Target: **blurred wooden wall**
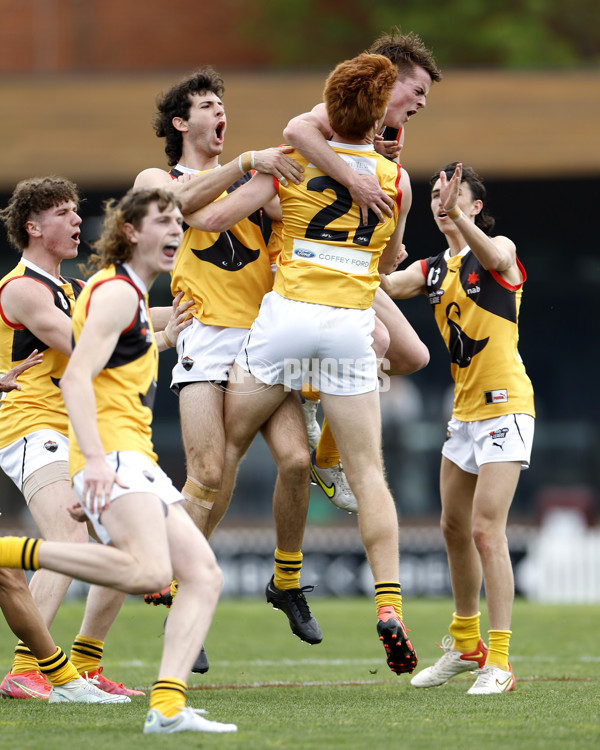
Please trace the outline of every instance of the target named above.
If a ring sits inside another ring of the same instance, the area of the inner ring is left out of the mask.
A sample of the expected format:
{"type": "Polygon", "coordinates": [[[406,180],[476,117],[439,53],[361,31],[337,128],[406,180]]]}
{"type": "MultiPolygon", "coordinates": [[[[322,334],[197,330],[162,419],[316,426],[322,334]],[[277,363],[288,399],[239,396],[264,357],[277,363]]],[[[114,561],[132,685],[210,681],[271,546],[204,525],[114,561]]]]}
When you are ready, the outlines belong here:
{"type": "MultiPolygon", "coordinates": [[[[446,70],[443,82],[433,85],[427,107],[409,123],[402,161],[414,179],[424,179],[447,161],[459,160],[472,165],[487,178],[600,176],[600,71],[548,73],[446,70]]],[[[162,141],[155,137],[151,125],[157,93],[164,91],[180,76],[172,74],[102,75],[33,78],[29,76],[4,74],[0,79],[0,97],[3,115],[0,119],[0,189],[8,191],[23,177],[53,173],[71,177],[83,188],[127,187],[142,168],[165,165],[162,141]]],[[[326,73],[253,73],[222,71],[226,85],[225,100],[228,122],[224,161],[244,150],[279,144],[287,119],[319,102],[326,73]]]]}

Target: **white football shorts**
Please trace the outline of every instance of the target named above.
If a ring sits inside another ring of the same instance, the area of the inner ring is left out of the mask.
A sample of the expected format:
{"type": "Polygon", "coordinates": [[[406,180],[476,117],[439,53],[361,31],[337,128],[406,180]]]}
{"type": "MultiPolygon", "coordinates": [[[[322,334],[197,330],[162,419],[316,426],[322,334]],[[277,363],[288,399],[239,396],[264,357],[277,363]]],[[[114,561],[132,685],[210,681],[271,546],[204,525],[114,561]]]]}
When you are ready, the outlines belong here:
{"type": "Polygon", "coordinates": [[[178,335],[177,348],[178,360],[172,371],[171,389],[177,394],[182,384],[187,383],[213,381],[226,382],[231,368],[248,332],[248,329],[229,328],[206,325],[194,317],[191,324],[178,335]]]}
{"type": "MultiPolygon", "coordinates": [[[[183,501],[183,496],[175,487],[171,480],[161,468],[141,453],[134,451],[114,451],[105,455],[107,462],[114,469],[120,480],[128,487],[122,487],[115,483],[112,488],[110,502],[126,494],[139,493],[156,495],[167,505],[183,501]]],[[[91,521],[96,532],[98,539],[106,545],[110,542],[111,538],[108,532],[101,522],[100,514],[93,513],[84,507],[86,514],[91,521]]],[[[77,497],[81,500],[83,492],[84,469],[73,476],[73,484],[77,497]]]]}
{"type": "Polygon", "coordinates": [[[35,492],[42,487],[59,480],[70,482],[69,467],[69,445],[67,437],[51,429],[43,429],[29,434],[0,450],[0,467],[24,495],[27,503],[35,492]],[[36,481],[35,473],[42,477],[40,481],[36,481]]]}
{"type": "Polygon", "coordinates": [[[535,420],[532,416],[524,414],[510,414],[486,420],[466,422],[451,418],[448,424],[447,437],[442,449],[442,455],[454,463],[467,473],[478,474],[481,466],[487,463],[520,461],[523,470],[529,468],[534,432],[535,420]]]}
{"type": "Polygon", "coordinates": [[[335,395],[356,395],[376,390],[378,386],[376,355],[372,347],[375,312],[370,308],[365,310],[335,307],[286,299],[274,291],[265,294],[259,312],[235,361],[244,369],[268,385],[282,384],[289,390],[300,390],[305,382],[320,392],[335,395]]]}

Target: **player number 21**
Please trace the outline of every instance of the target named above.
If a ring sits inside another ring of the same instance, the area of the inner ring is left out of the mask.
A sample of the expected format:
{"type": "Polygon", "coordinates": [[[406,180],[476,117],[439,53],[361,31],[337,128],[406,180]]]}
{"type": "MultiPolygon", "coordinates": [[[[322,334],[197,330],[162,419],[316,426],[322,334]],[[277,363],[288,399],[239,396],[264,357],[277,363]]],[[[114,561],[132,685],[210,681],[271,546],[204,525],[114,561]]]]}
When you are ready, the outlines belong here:
{"type": "MultiPolygon", "coordinates": [[[[306,186],[307,190],[323,193],[327,189],[333,190],[337,198],[330,204],[319,211],[309,223],[305,233],[305,238],[320,241],[325,240],[343,243],[348,240],[349,232],[340,230],[328,229],[328,225],[349,212],[352,206],[352,199],[346,187],[327,176],[319,176],[310,179],[306,186]]],[[[369,245],[378,221],[376,214],[369,208],[367,225],[360,222],[353,235],[352,243],[365,247],[369,245]]]]}

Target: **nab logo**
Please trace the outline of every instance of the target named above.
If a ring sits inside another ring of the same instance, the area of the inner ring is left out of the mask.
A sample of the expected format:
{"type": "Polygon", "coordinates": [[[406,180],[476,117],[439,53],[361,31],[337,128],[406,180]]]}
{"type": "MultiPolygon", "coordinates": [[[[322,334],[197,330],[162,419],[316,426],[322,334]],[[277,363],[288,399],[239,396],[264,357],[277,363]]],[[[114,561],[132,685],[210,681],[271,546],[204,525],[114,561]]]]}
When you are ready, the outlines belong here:
{"type": "Polygon", "coordinates": [[[304,258],[311,258],[315,257],[315,253],[309,250],[305,249],[298,249],[293,253],[299,257],[304,258]]]}
{"type": "Polygon", "coordinates": [[[467,282],[469,286],[466,291],[468,295],[478,294],[481,290],[478,284],[479,280],[479,274],[475,272],[470,272],[467,278],[467,282]]]}

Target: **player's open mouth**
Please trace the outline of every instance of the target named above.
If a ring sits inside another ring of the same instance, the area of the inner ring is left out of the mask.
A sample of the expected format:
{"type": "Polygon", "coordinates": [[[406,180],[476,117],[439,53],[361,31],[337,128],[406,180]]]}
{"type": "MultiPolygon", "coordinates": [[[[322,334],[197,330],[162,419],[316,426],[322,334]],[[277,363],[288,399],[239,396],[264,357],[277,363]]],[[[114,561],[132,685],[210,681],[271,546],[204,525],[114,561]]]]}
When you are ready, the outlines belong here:
{"type": "Polygon", "coordinates": [[[216,137],[219,142],[223,141],[224,137],[225,126],[225,122],[221,120],[217,125],[215,129],[215,133],[216,137]]]}
{"type": "Polygon", "coordinates": [[[71,235],[72,240],[77,244],[79,244],[80,239],[80,232],[78,231],[71,235]]]}
{"type": "Polygon", "coordinates": [[[179,247],[179,243],[174,241],[164,245],[163,252],[166,256],[170,258],[174,257],[179,247]]]}

